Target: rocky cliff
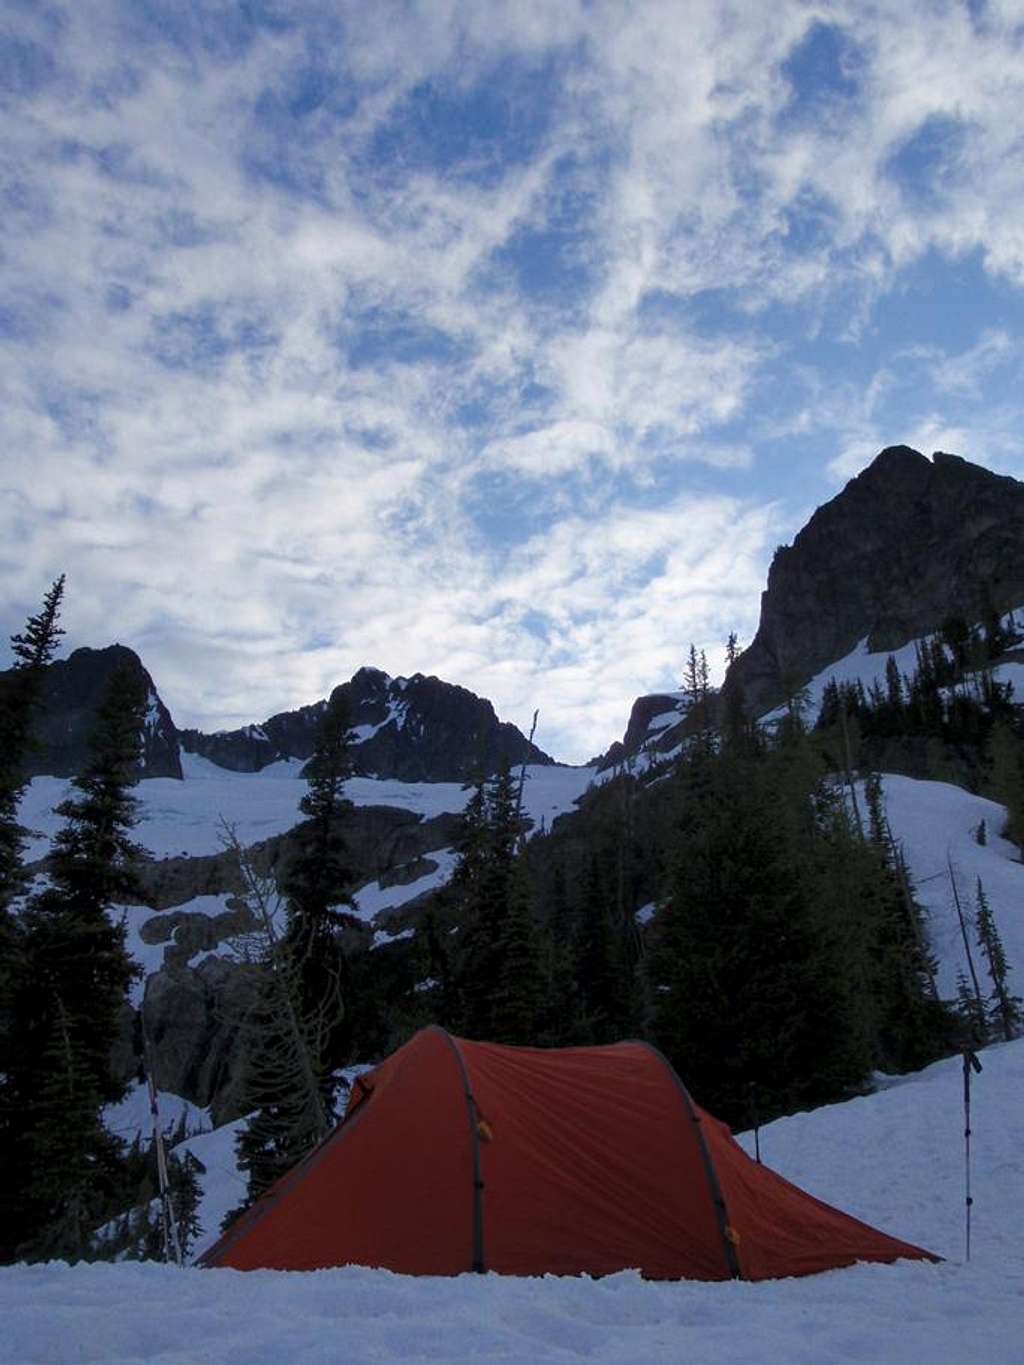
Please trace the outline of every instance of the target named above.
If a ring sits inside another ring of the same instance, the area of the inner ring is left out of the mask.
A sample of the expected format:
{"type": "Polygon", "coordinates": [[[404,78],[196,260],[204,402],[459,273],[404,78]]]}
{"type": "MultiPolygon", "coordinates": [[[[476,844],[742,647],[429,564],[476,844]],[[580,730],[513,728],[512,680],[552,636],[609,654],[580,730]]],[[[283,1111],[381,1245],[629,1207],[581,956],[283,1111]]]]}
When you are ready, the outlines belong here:
{"type": "MultiPolygon", "coordinates": [[[[141,679],[150,700],[140,739],[140,775],[144,777],[181,777],[177,730],[140,658],[130,649],[116,644],[103,649],[78,648],[65,660],[54,661],[46,670],[41,706],[35,728],[36,747],[27,755],[25,764],[28,775],[72,776],[80,771],[89,756],[88,742],[97,711],[114,672],[121,666],[141,679]]],[[[5,675],[0,673],[0,688],[5,675]]]]}
{"type": "MultiPolygon", "coordinates": [[[[554,761],[526,739],[515,726],[498,720],[491,703],[460,687],[420,674],[407,678],[392,678],[378,669],[363,668],[336,690],[347,698],[354,734],[353,758],[355,774],[409,781],[467,781],[479,773],[492,774],[502,762],[548,764],[554,761]]],[[[326,703],[322,702],[274,716],[260,724],[209,736],[193,729],[181,732],[182,747],[231,770],[255,772],[282,758],[308,759],[312,754],[317,725],[326,703]]]]}
{"type": "Polygon", "coordinates": [[[955,455],[938,452],[930,459],[907,446],[888,447],[836,497],[818,509],[790,546],[780,547],[771,565],[756,637],[728,672],[726,691],[740,689],[747,709],[761,714],[828,665],[848,654],[865,636],[872,651],[887,651],[936,630],[952,615],[976,623],[992,611],[1004,612],[1024,603],[1024,483],[994,474],[955,455]]]}

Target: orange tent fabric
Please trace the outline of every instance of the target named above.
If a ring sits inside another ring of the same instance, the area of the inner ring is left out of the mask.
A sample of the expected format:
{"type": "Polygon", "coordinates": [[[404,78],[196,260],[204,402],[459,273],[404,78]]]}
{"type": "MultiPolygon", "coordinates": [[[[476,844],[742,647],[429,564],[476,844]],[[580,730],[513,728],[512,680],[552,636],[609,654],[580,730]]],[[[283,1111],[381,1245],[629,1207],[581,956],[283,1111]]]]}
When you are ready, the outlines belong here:
{"type": "Polygon", "coordinates": [[[338,1129],[243,1215],[200,1260],[205,1266],[307,1270],[353,1263],[413,1274],[450,1275],[476,1269],[519,1275],[605,1273],[636,1267],[649,1278],[760,1279],[812,1273],[856,1262],[938,1257],[869,1227],[807,1194],[748,1157],[722,1124],[698,1108],[665,1058],[642,1041],[569,1049],[519,1048],[458,1039],[435,1026],[423,1030],[356,1085],[338,1129]]]}

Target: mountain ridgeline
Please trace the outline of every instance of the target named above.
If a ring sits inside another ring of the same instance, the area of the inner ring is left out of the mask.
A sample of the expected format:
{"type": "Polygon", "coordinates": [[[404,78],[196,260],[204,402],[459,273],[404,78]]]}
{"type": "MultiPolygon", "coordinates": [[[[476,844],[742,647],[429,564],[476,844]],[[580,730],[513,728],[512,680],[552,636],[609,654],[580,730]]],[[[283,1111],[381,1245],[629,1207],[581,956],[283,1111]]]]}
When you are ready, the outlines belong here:
{"type": "Polygon", "coordinates": [[[791,544],[777,550],[761,602],[760,624],[754,639],[730,668],[724,690],[739,692],[752,715],[764,714],[831,663],[848,655],[865,636],[871,652],[885,652],[937,631],[950,616],[977,623],[1024,605],[1024,483],[991,472],[954,455],[938,452],[931,459],[904,445],[885,449],[833,499],[818,509],[791,544]]]}
{"type": "MultiPolygon", "coordinates": [[[[228,1120],[265,1106],[252,1081],[252,995],[309,912],[323,860],[302,851],[333,848],[345,875],[320,896],[318,950],[296,955],[302,980],[322,955],[342,1002],[319,1045],[318,1082],[326,1096],[337,1068],[381,1058],[429,1022],[471,1038],[544,1046],[595,1045],[635,1036],[659,1045],[685,1076],[698,1102],[735,1126],[859,1092],[874,1072],[913,1069],[946,1052],[1019,1032],[1023,1022],[980,879],[962,933],[977,932],[995,994],[973,969],[957,1000],[940,990],[926,916],[886,816],[882,771],[951,782],[1007,807],[993,833],[1024,849],[1024,712],[1011,690],[1024,639],[1015,609],[1024,608],[1024,486],[951,456],[891,447],[822,509],[773,561],[755,641],[734,659],[720,694],[708,687],[706,666],[692,646],[682,689],[637,700],[624,739],[580,776],[576,808],[531,827],[515,767],[554,763],[482,698],[432,677],[395,678],[365,667],[324,700],[227,733],[179,732],[139,658],[123,646],[79,651],[38,671],[36,737],[23,766],[33,773],[88,775],[90,736],[112,677],[133,682],[141,746],[134,779],[207,775],[189,754],[239,775],[298,760],[307,786],[292,827],[245,849],[143,860],[140,941],[168,945],[112,1043],[125,1082],[137,1066],[138,1016],[144,1021],[156,1083],[228,1120]],[[463,783],[469,796],[424,818],[423,805],[352,806],[344,784],[349,773],[390,779],[389,802],[405,783],[463,783]],[[848,675],[826,687],[816,714],[800,700],[806,685],[865,641],[876,656],[915,643],[865,684],[848,675]],[[258,961],[235,952],[276,897],[284,912],[284,948],[270,936],[258,961]]],[[[27,910],[0,923],[13,942],[29,942],[33,910],[60,891],[25,891],[27,910]]],[[[215,788],[224,801],[254,784],[229,780],[215,788]]],[[[0,701],[20,691],[0,674],[0,701]]]]}
{"type": "MultiPolygon", "coordinates": [[[[25,759],[29,775],[70,776],[80,771],[86,757],[89,733],[106,688],[117,669],[125,669],[145,688],[149,703],[140,737],[138,776],[182,778],[181,753],[200,755],[227,771],[255,773],[282,759],[306,762],[313,754],[318,728],[328,703],[325,699],[235,730],[207,734],[194,729],[178,729],[138,655],[120,644],[101,649],[81,648],[47,666],[35,728],[35,743],[25,759]]],[[[495,772],[503,764],[552,764],[554,760],[529,741],[514,725],[499,720],[491,703],[463,688],[423,674],[394,679],[377,669],[363,668],[333,691],[347,702],[353,733],[353,774],[410,782],[463,782],[495,772]]],[[[0,673],[0,695],[8,675],[0,673]]]]}
{"type": "MultiPolygon", "coordinates": [[[[490,702],[465,689],[422,674],[394,679],[378,669],[364,667],[334,692],[346,701],[354,735],[353,758],[355,775],[391,778],[403,781],[464,781],[495,772],[501,764],[551,764],[554,760],[526,739],[514,725],[499,721],[490,702]]],[[[323,701],[274,716],[260,724],[210,735],[191,730],[181,731],[182,747],[234,771],[257,771],[284,758],[310,759],[319,723],[327,703],[323,701]]]]}

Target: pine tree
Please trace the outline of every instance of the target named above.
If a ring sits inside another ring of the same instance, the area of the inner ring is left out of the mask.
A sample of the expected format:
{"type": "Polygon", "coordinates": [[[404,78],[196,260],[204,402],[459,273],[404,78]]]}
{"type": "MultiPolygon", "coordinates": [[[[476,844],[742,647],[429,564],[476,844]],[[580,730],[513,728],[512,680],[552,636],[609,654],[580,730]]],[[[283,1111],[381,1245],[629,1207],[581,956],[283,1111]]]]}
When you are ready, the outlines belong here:
{"type": "Polygon", "coordinates": [[[63,631],[57,624],[64,588],[63,574],[54,583],[44,598],[42,610],[28,620],[24,634],[13,635],[11,642],[16,664],[4,680],[0,698],[0,935],[14,897],[22,890],[21,872],[24,832],[17,819],[18,807],[28,781],[24,771],[25,760],[31,741],[31,730],[40,699],[44,670],[52,659],[63,631]]]}
{"type": "Polygon", "coordinates": [[[989,1027],[984,1004],[972,987],[965,973],[961,967],[957,972],[956,983],[956,1010],[962,1025],[964,1039],[969,1047],[973,1049],[983,1047],[989,1040],[989,1027]]]}
{"type": "Polygon", "coordinates": [[[236,955],[250,970],[251,1002],[240,1024],[241,1086],[246,1108],[257,1111],[236,1141],[239,1168],[247,1173],[247,1197],[229,1218],[248,1206],[313,1148],[329,1131],[333,1117],[328,1047],[341,1018],[340,966],[332,975],[327,958],[318,963],[323,975],[321,998],[310,999],[307,957],[287,938],[290,927],[283,898],[272,878],[260,873],[232,829],[225,830],[225,844],[236,860],[254,929],[235,940],[236,955]]]}
{"type": "Polygon", "coordinates": [[[1021,998],[1011,995],[1008,984],[1009,967],[1001,939],[980,878],[976,890],[976,922],[977,942],[984,955],[993,988],[989,1006],[989,1017],[993,1029],[998,1031],[1006,1042],[1019,1035],[1024,1022],[1021,998]]]}
{"type": "Polygon", "coordinates": [[[762,758],[744,754],[697,755],[682,770],[681,804],[661,942],[650,956],[655,1038],[686,1069],[698,1099],[729,1121],[741,1121],[747,1107],[749,1083],[755,1082],[766,1109],[779,1113],[793,1104],[842,1093],[863,1077],[870,1060],[851,1023],[857,1005],[846,955],[847,925],[831,911],[835,898],[823,882],[820,821],[816,820],[808,757],[797,737],[791,751],[762,758]]]}
{"type": "Polygon", "coordinates": [[[3,1098],[14,1116],[5,1128],[8,1188],[17,1191],[18,1208],[1,1233],[5,1258],[23,1244],[34,1254],[86,1255],[84,1229],[99,1207],[96,1200],[116,1174],[118,1144],[109,1141],[98,1118],[101,1106],[121,1099],[126,1086],[110,1070],[110,1058],[131,984],[140,972],[126,953],[123,923],[113,914],[118,904],[145,900],[133,866],[142,852],[129,836],[138,816],[131,790],[138,777],[138,754],[146,701],[145,691],[131,673],[120,671],[113,676],[97,715],[87,765],[71,784],[75,794],[56,808],[66,822],[54,839],[49,864],[50,886],[31,900],[22,914],[20,975],[11,1004],[8,1069],[3,1098]]]}
{"type": "Polygon", "coordinates": [[[537,1027],[543,1003],[540,936],[534,919],[525,858],[519,857],[512,867],[508,889],[508,900],[502,922],[497,948],[502,964],[502,972],[495,985],[491,1013],[491,1032],[494,1039],[513,1045],[536,1043],[537,1027]]]}
{"type": "Polygon", "coordinates": [[[345,967],[335,931],[344,923],[344,911],[352,907],[353,872],[345,838],[345,820],[353,808],[343,791],[352,771],[349,710],[344,694],[337,688],[326,706],[318,730],[313,754],[305,768],[307,791],[299,805],[305,819],[291,833],[289,858],[279,884],[286,899],[287,930],[284,943],[293,961],[299,964],[301,981],[299,1008],[302,1015],[316,1014],[333,991],[337,993],[337,1024],[325,1043],[325,1052],[318,1066],[324,1077],[325,1100],[330,1100],[330,1071],[341,1058],[345,967]]]}
{"type": "Polygon", "coordinates": [[[14,667],[0,682],[0,1154],[4,1146],[5,1096],[10,1068],[5,1055],[10,1028],[9,1016],[15,982],[20,974],[21,936],[12,905],[24,890],[23,866],[25,830],[18,820],[19,805],[28,784],[24,765],[32,740],[32,727],[40,701],[44,672],[53,657],[63,630],[57,625],[64,588],[64,576],[57,578],[44,598],[41,611],[28,619],[24,633],[11,636],[14,667]]]}
{"type": "Polygon", "coordinates": [[[478,783],[466,806],[456,847],[460,856],[451,882],[451,899],[461,921],[454,966],[458,1006],[458,1028],[471,1037],[513,1041],[504,1035],[510,1030],[519,1041],[536,1035],[542,1004],[540,984],[542,954],[535,934],[526,867],[516,861],[522,829],[516,785],[506,763],[490,781],[478,783]]]}
{"type": "Polygon", "coordinates": [[[258,875],[251,860],[229,831],[227,843],[238,859],[251,911],[259,927],[249,944],[256,972],[255,999],[242,1028],[244,1061],[243,1088],[247,1106],[258,1111],[237,1142],[239,1166],[248,1176],[247,1206],[306,1154],[328,1132],[334,1113],[332,1072],[344,1049],[346,964],[336,936],[352,899],[353,874],[346,845],[344,821],[352,807],[343,792],[351,771],[349,712],[344,695],[338,688],[326,706],[305,775],[308,789],[299,806],[306,819],[292,832],[290,854],[278,886],[258,875]],[[279,931],[277,912],[283,901],[284,932],[279,931]]]}

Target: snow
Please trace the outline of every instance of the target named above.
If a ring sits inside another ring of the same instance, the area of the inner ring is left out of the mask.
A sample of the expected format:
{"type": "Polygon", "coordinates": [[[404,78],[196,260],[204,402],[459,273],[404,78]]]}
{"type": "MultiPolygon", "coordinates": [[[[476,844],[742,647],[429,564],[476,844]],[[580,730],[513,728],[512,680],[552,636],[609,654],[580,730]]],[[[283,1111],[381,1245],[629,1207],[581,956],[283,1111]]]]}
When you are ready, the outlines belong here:
{"type": "MultiPolygon", "coordinates": [[[[887,774],[883,780],[885,808],[894,837],[902,845],[911,870],[918,900],[927,909],[929,940],[939,963],[938,983],[941,996],[955,999],[957,971],[969,973],[947,865],[951,862],[962,907],[973,915],[977,881],[980,876],[1011,968],[1010,985],[1015,994],[1024,995],[1024,867],[1014,846],[997,835],[1007,817],[1003,806],[949,784],[887,774]],[[974,833],[983,819],[986,825],[987,843],[979,846],[974,833]]],[[[983,960],[970,930],[969,941],[979,975],[987,983],[983,960]]]]}
{"type": "Polygon", "coordinates": [[[992,671],[993,680],[1001,684],[1011,683],[1013,687],[1012,700],[1018,704],[1024,703],[1024,663],[1013,661],[997,665],[992,671]]]}
{"type": "MultiPolygon", "coordinates": [[[[9,1365],[60,1365],[97,1361],[109,1365],[281,1365],[371,1365],[468,1365],[473,1362],[615,1365],[764,1365],[764,1361],[820,1365],[899,1361],[917,1365],[1019,1365],[1024,1314],[1024,1158],[1019,1137],[1024,1115],[1024,1045],[1024,1040],[986,1049],[972,1093],[973,1255],[964,1261],[964,1162],[961,1064],[951,1058],[868,1097],[779,1120],[760,1131],[765,1161],[816,1194],[887,1230],[947,1256],[944,1264],[861,1265],[808,1278],[758,1283],[645,1282],[632,1270],[603,1278],[406,1277],[359,1266],[304,1273],[181,1270],[156,1264],[15,1266],[0,1270],[0,1362],[9,1365]]],[[[186,1143],[208,1170],[202,1214],[208,1239],[242,1192],[233,1161],[234,1124],[186,1143]]]]}
{"type": "Polygon", "coordinates": [[[413,939],[415,931],[411,928],[392,933],[385,929],[376,930],[371,946],[371,951],[393,943],[413,939]]]}
{"type": "MultiPolygon", "coordinates": [[[[248,1119],[244,1117],[214,1129],[185,1139],[173,1148],[173,1153],[180,1158],[188,1151],[199,1161],[203,1169],[200,1175],[202,1194],[197,1211],[197,1217],[201,1231],[190,1250],[190,1255],[196,1259],[216,1241],[225,1215],[240,1204],[246,1195],[246,1176],[237,1168],[235,1142],[240,1131],[246,1126],[248,1119]]],[[[0,1347],[0,1363],[5,1360],[0,1347]]],[[[173,1294],[173,1287],[167,1287],[173,1294]]]]}
{"type": "Polygon", "coordinates": [[[680,710],[673,710],[661,713],[653,717],[648,724],[648,733],[666,728],[677,723],[682,719],[684,712],[681,708],[680,710]]]}
{"type": "MultiPolygon", "coordinates": [[[[138,1134],[144,1138],[152,1132],[153,1125],[148,1088],[145,1083],[135,1082],[122,1102],[104,1107],[103,1116],[104,1127],[130,1144],[138,1134]]],[[[166,1136],[173,1133],[183,1118],[186,1132],[190,1134],[208,1133],[213,1127],[210,1112],[171,1092],[157,1091],[158,1122],[161,1132],[166,1136]]]]}
{"type": "Polygon", "coordinates": [[[129,993],[130,1002],[135,1009],[141,1008],[147,977],[160,969],[163,964],[164,952],[168,942],[148,943],[143,940],[140,933],[141,925],[154,915],[149,907],[133,905],[129,906],[112,906],[108,912],[110,919],[115,923],[123,921],[125,926],[125,945],[131,959],[141,967],[144,974],[141,978],[132,982],[129,993]]]}
{"type": "MultiPolygon", "coordinates": [[[[141,820],[133,835],[156,858],[184,855],[195,856],[220,852],[223,847],[223,820],[230,822],[243,846],[287,831],[300,820],[299,803],[307,791],[299,760],[281,760],[256,773],[231,772],[198,755],[182,754],[183,780],[157,777],[140,782],[134,792],[139,801],[141,820]]],[[[442,813],[460,813],[470,793],[459,783],[407,783],[392,779],[356,777],[346,782],[345,795],[357,805],[384,805],[410,810],[427,820],[442,813]]],[[[523,809],[539,829],[542,818],[548,827],[556,816],[571,809],[594,779],[595,769],[554,765],[527,765],[523,809]]],[[[33,778],[20,807],[21,823],[38,834],[28,841],[28,860],[41,858],[61,822],[52,809],[70,793],[70,780],[46,776],[33,778]]]]}
{"type": "MultiPolygon", "coordinates": [[[[929,635],[918,640],[911,640],[898,649],[872,653],[867,648],[867,637],[862,638],[847,656],[829,665],[811,679],[807,686],[809,704],[806,716],[813,722],[820,710],[825,688],[833,679],[840,685],[860,680],[868,691],[875,682],[884,689],[887,661],[892,656],[901,676],[913,676],[917,667],[917,648],[929,635]]],[[[994,678],[1001,682],[1014,681],[1015,700],[1024,701],[1024,664],[1010,662],[998,665],[992,670],[994,678]]],[[[781,706],[761,717],[759,722],[770,725],[782,719],[787,714],[787,707],[781,706]]],[[[1004,628],[1019,628],[1016,619],[1024,610],[1022,605],[1000,619],[1004,628]]]]}
{"type": "MultiPolygon", "coordinates": [[[[884,688],[887,660],[893,656],[901,676],[912,676],[916,670],[918,641],[913,640],[898,649],[875,653],[869,652],[867,646],[868,637],[864,637],[847,656],[831,664],[812,678],[806,688],[808,703],[805,716],[812,724],[819,713],[826,687],[833,680],[839,685],[861,681],[867,691],[875,683],[884,688]]],[[[780,706],[760,718],[760,723],[770,725],[784,718],[787,713],[787,706],[780,706]]]]}
{"type": "Polygon", "coordinates": [[[147,695],[147,708],[143,723],[145,730],[152,735],[159,729],[161,719],[159,705],[159,699],[151,687],[147,695]]]}
{"type": "Polygon", "coordinates": [[[368,883],[355,894],[355,914],[365,922],[370,922],[382,911],[396,908],[428,891],[444,884],[452,874],[457,861],[457,855],[453,849],[432,850],[427,858],[438,865],[435,870],[406,885],[394,885],[382,887],[379,882],[368,883]]]}

